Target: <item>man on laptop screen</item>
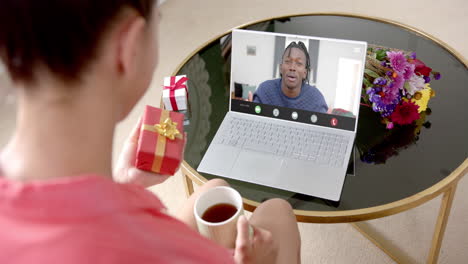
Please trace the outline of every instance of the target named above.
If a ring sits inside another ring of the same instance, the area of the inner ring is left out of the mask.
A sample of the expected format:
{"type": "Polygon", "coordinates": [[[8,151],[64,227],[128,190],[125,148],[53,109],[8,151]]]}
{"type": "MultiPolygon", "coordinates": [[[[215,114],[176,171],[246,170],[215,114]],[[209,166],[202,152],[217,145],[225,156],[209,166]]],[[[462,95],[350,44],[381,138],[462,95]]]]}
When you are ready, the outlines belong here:
{"type": "Polygon", "coordinates": [[[322,93],[314,86],[309,85],[310,57],[305,45],[302,41],[292,42],[288,45],[283,54],[280,66],[281,78],[265,81],[261,83],[253,95],[253,102],[305,110],[325,113],[329,110],[322,93]]]}

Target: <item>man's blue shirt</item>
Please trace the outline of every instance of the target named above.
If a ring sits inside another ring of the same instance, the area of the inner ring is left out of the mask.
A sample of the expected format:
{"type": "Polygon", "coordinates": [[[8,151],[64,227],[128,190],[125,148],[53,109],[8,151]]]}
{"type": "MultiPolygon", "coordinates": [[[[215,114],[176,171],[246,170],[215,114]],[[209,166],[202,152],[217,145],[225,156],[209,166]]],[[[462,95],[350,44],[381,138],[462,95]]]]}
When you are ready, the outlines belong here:
{"type": "Polygon", "coordinates": [[[260,84],[254,94],[253,98],[253,102],[265,104],[304,110],[311,111],[327,113],[328,107],[323,96],[319,90],[315,86],[311,86],[303,82],[300,94],[294,98],[287,97],[281,90],[281,84],[282,78],[278,79],[268,80],[260,84]]]}

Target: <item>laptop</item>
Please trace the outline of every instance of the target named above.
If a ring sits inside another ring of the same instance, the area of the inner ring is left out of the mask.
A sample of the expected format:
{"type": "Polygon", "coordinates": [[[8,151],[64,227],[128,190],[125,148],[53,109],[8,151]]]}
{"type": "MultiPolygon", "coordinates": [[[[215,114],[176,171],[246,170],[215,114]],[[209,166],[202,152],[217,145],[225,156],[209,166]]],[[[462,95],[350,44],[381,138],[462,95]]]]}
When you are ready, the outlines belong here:
{"type": "Polygon", "coordinates": [[[229,109],[197,169],[200,173],[207,173],[335,201],[339,202],[357,129],[359,106],[364,70],[367,42],[244,30],[236,30],[232,32],[230,99],[229,109]]]}

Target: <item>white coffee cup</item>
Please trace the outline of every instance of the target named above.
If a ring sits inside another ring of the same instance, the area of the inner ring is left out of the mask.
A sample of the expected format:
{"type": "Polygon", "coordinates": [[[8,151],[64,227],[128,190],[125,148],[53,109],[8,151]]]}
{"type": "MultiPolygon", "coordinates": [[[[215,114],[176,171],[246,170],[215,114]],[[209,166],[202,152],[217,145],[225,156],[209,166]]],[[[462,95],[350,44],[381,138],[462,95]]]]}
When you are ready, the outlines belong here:
{"type": "Polygon", "coordinates": [[[241,195],[234,189],[226,186],[218,186],[220,187],[215,187],[205,192],[196,200],[194,208],[194,214],[200,234],[210,239],[227,248],[234,248],[237,232],[237,222],[239,217],[244,214],[243,203],[241,195]],[[227,220],[220,222],[209,222],[202,219],[203,214],[211,207],[218,204],[230,204],[237,208],[236,213],[227,220]]]}

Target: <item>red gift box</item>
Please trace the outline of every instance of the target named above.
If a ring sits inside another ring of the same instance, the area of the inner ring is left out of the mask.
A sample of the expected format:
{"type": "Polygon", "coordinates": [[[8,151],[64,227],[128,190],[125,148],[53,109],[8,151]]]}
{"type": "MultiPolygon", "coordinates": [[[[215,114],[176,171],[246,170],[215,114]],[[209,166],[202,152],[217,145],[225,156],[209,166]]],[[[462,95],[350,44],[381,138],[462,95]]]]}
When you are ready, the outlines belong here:
{"type": "Polygon", "coordinates": [[[184,115],[179,113],[169,111],[149,106],[146,106],[139,138],[135,166],[140,169],[153,172],[164,175],[174,175],[182,160],[183,156],[183,150],[185,141],[184,137],[183,126],[184,115]]]}

